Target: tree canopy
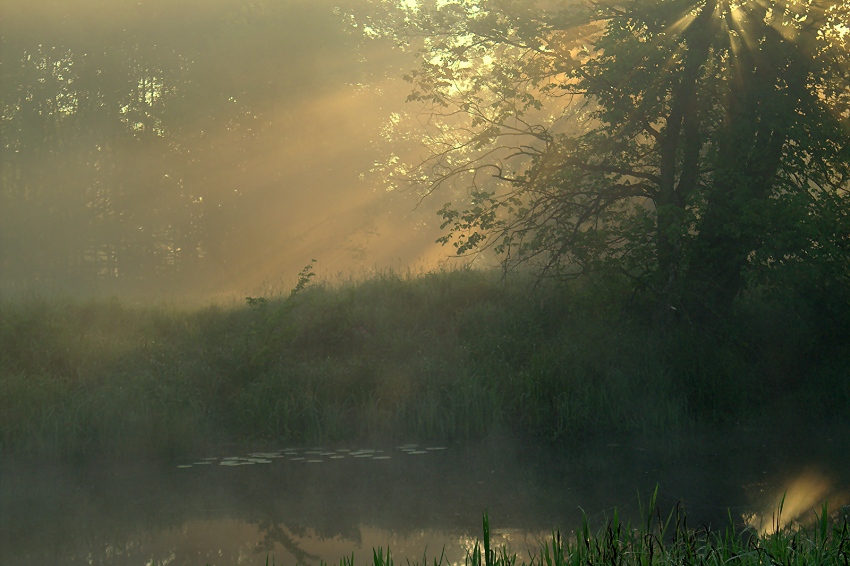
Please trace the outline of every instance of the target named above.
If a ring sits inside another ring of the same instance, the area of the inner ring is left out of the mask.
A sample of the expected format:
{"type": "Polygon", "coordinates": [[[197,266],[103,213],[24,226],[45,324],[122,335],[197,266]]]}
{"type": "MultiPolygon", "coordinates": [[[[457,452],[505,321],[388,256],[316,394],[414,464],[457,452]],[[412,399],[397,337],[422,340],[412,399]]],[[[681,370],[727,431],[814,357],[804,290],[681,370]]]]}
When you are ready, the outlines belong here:
{"type": "MultiPolygon", "coordinates": [[[[0,294],[12,296],[47,290],[65,293],[206,293],[251,284],[303,265],[293,242],[303,235],[296,217],[310,208],[310,191],[317,192],[353,176],[341,166],[331,173],[313,154],[332,155],[336,166],[345,158],[368,164],[372,157],[359,147],[354,158],[327,136],[309,135],[330,125],[345,131],[333,113],[321,107],[328,99],[350,101],[351,84],[368,82],[375,69],[359,63],[368,54],[358,50],[362,40],[348,30],[333,9],[349,0],[223,1],[170,0],[93,2],[88,0],[0,2],[5,20],[0,30],[0,294]]],[[[329,236],[351,235],[353,221],[329,236]]]]}
{"type": "Polygon", "coordinates": [[[746,286],[788,285],[790,281],[818,288],[850,284],[850,5],[847,1],[659,0],[538,1],[498,0],[428,0],[381,7],[362,19],[367,33],[392,36],[403,46],[417,50],[420,66],[406,77],[413,85],[409,100],[421,102],[427,157],[400,173],[427,195],[447,186],[468,188],[468,198],[447,204],[440,211],[447,231],[442,239],[462,254],[494,249],[506,267],[529,261],[541,276],[572,277],[592,272],[623,275],[670,306],[687,306],[703,312],[724,312],[746,286]]]}

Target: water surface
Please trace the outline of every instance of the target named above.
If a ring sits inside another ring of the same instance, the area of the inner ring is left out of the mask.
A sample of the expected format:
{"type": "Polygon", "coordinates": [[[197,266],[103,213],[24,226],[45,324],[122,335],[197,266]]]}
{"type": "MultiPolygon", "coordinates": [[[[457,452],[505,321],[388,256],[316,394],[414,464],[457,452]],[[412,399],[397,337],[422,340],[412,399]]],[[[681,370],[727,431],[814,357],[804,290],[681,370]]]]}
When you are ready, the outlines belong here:
{"type": "Polygon", "coordinates": [[[222,450],[175,463],[109,462],[63,465],[3,460],[0,465],[0,564],[137,565],[152,564],[265,564],[267,555],[280,564],[335,562],[354,553],[355,563],[370,563],[373,546],[389,547],[398,563],[445,554],[450,561],[459,561],[481,535],[481,512],[488,509],[495,542],[524,555],[554,528],[573,533],[586,513],[593,527],[601,528],[616,506],[627,517],[637,520],[640,497],[645,501],[657,486],[662,510],[683,502],[691,525],[726,526],[730,512],[735,520],[766,529],[778,498],[786,492],[785,518],[806,521],[827,497],[835,510],[850,501],[850,436],[841,431],[781,432],[773,429],[729,429],[722,432],[658,438],[610,437],[561,442],[554,446],[502,438],[465,446],[442,446],[430,444],[266,447],[262,452],[222,450]]]}

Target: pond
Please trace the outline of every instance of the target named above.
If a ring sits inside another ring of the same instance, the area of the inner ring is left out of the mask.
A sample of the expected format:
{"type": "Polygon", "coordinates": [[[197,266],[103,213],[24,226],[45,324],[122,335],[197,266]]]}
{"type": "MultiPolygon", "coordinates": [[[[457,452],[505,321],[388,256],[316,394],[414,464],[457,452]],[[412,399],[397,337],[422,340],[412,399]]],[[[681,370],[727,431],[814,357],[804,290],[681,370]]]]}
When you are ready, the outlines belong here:
{"type": "Polygon", "coordinates": [[[726,527],[730,512],[734,521],[767,530],[777,501],[785,494],[784,519],[807,521],[827,498],[833,510],[850,502],[850,437],[846,431],[814,431],[741,428],[675,437],[595,437],[550,445],[501,437],[460,447],[428,444],[272,447],[259,452],[222,450],[177,463],[128,462],[63,465],[3,460],[0,466],[0,564],[135,565],[156,564],[265,564],[267,556],[278,564],[339,563],[340,558],[354,554],[355,564],[371,563],[373,547],[389,547],[396,563],[445,556],[454,563],[481,537],[482,512],[488,509],[494,541],[523,556],[556,527],[569,534],[579,527],[585,512],[594,530],[603,527],[616,506],[625,517],[637,520],[639,507],[658,485],[658,503],[664,512],[683,502],[690,526],[726,527]]]}

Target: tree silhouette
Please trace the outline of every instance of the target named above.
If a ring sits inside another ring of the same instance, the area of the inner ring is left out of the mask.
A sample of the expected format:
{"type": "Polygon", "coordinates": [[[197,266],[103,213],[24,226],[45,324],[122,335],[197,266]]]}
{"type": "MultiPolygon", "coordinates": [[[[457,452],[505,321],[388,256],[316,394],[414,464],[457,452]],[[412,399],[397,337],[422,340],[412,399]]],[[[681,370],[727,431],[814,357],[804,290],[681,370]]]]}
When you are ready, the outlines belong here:
{"type": "Polygon", "coordinates": [[[541,276],[567,278],[593,272],[623,277],[668,305],[711,316],[727,312],[736,296],[749,285],[789,283],[788,273],[815,272],[850,283],[848,201],[850,178],[850,3],[815,0],[811,3],[714,0],[603,0],[586,3],[481,0],[472,2],[410,2],[360,15],[367,33],[394,37],[400,44],[417,50],[420,66],[406,77],[414,86],[409,98],[422,104],[423,141],[428,151],[426,159],[395,172],[427,195],[449,185],[468,188],[468,198],[440,209],[447,232],[441,241],[454,245],[459,254],[495,249],[506,267],[529,261],[541,276]]]}

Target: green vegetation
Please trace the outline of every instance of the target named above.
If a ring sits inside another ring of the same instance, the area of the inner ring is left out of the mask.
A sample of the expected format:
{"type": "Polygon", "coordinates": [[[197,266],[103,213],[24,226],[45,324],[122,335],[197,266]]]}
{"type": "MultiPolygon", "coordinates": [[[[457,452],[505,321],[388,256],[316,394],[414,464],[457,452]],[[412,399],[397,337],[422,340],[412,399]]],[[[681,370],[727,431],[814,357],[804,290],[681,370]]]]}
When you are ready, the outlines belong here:
{"type": "MultiPolygon", "coordinates": [[[[686,517],[678,507],[665,518],[658,514],[649,516],[645,524],[636,528],[620,522],[616,512],[605,528],[593,535],[586,520],[575,540],[564,539],[559,531],[553,532],[551,539],[541,542],[539,553],[528,557],[527,562],[503,548],[495,549],[490,546],[488,517],[485,512],[483,523],[483,546],[477,543],[467,554],[464,566],[500,566],[635,565],[723,565],[731,563],[743,565],[781,564],[786,565],[829,565],[846,564],[850,556],[850,531],[846,517],[842,524],[830,522],[825,505],[815,527],[810,529],[782,530],[760,537],[749,531],[740,532],[732,524],[722,533],[687,528],[686,517]]],[[[373,550],[373,566],[393,566],[390,551],[373,550]]],[[[354,566],[353,557],[342,559],[339,566],[354,566]]],[[[432,562],[435,566],[445,564],[442,557],[432,562]]],[[[425,558],[420,566],[428,566],[425,558]]]]}
{"type": "MultiPolygon", "coordinates": [[[[524,559],[504,548],[492,548],[490,544],[488,514],[484,514],[482,543],[477,542],[466,554],[464,566],[617,566],[682,565],[705,566],[735,564],[743,566],[755,565],[846,565],[850,559],[850,524],[845,516],[841,520],[831,521],[825,504],[812,528],[780,529],[770,534],[760,536],[751,531],[738,529],[732,524],[722,532],[688,528],[686,514],[678,507],[665,517],[651,504],[650,511],[644,524],[637,526],[621,523],[616,512],[605,528],[593,534],[586,519],[573,540],[562,537],[560,531],[554,531],[549,540],[541,541],[539,552],[524,559]]],[[[394,566],[391,550],[373,549],[371,564],[375,566],[394,566]]],[[[441,566],[450,564],[442,555],[429,562],[425,556],[421,562],[412,562],[413,566],[441,566]]],[[[355,566],[354,554],[340,559],[340,566],[355,566]]],[[[275,564],[274,559],[266,558],[266,565],[275,564]]]]}
{"type": "Polygon", "coordinates": [[[474,2],[379,3],[359,17],[367,34],[391,38],[416,54],[418,66],[404,77],[412,84],[409,100],[421,103],[415,119],[399,124],[401,144],[415,139],[414,157],[425,153],[424,160],[405,164],[394,146],[387,164],[393,182],[403,178],[426,194],[442,194],[443,242],[452,244],[460,255],[492,248],[507,266],[526,263],[543,276],[569,278],[588,273],[629,274],[634,288],[697,318],[708,319],[728,315],[736,298],[754,281],[763,286],[802,275],[821,288],[846,287],[850,281],[847,211],[850,182],[850,34],[846,34],[850,3],[819,0],[804,5],[786,0],[764,3],[754,0],[625,0],[614,2],[561,2],[483,0],[474,2]]]}
{"type": "MultiPolygon", "coordinates": [[[[133,307],[117,302],[32,301],[0,303],[0,452],[70,457],[106,453],[178,455],[212,442],[343,441],[354,438],[473,439],[501,429],[556,440],[616,429],[647,432],[758,418],[845,420],[850,412],[850,238],[850,66],[847,2],[798,3],[714,0],[626,1],[620,4],[484,0],[473,2],[300,2],[212,12],[189,33],[173,33],[184,11],[137,20],[138,10],[116,12],[122,45],[113,45],[113,28],[89,28],[85,9],[53,10],[49,25],[18,10],[1,41],[0,254],[4,293],[61,288],[63,292],[192,288],[224,264],[267,266],[269,249],[286,250],[312,235],[315,214],[299,204],[318,187],[350,184],[313,163],[317,154],[348,162],[329,147],[289,152],[317,132],[312,115],[324,114],[330,139],[345,139],[361,122],[334,119],[324,105],[341,85],[381,84],[385,72],[353,64],[391,44],[419,51],[409,99],[423,104],[415,121],[392,113],[400,140],[389,140],[387,168],[364,153],[362,162],[387,182],[407,181],[424,195],[444,194],[442,241],[463,254],[493,250],[507,268],[521,265],[539,277],[533,291],[521,275],[503,284],[473,270],[404,277],[391,273],[344,284],[315,285],[308,265],[291,293],[207,308],[133,307]],[[283,221],[272,193],[283,195],[300,220],[283,221]],[[367,46],[343,28],[343,21],[383,42],[367,46]],[[273,148],[295,161],[254,162],[273,148]],[[284,180],[303,196],[275,190],[284,180]]],[[[350,206],[350,199],[321,196],[324,217],[350,206]]]]}
{"type": "Polygon", "coordinates": [[[850,416],[847,328],[799,302],[791,309],[781,297],[763,296],[740,301],[735,316],[722,326],[700,327],[685,320],[657,322],[655,306],[644,307],[613,287],[544,285],[532,288],[519,277],[501,282],[489,274],[470,270],[403,276],[389,272],[343,284],[311,283],[307,268],[295,293],[193,310],[170,307],[132,307],[117,302],[34,301],[0,305],[0,448],[3,453],[74,457],[97,454],[177,456],[216,442],[328,442],[358,439],[464,440],[506,430],[553,440],[610,431],[660,432],[685,427],[766,417],[832,421],[850,416]]]}
{"type": "MultiPolygon", "coordinates": [[[[850,555],[850,529],[846,520],[841,524],[830,524],[824,507],[817,526],[809,530],[782,530],[760,538],[749,532],[737,533],[733,525],[722,533],[687,528],[685,516],[676,510],[664,519],[658,514],[654,522],[651,516],[644,527],[635,529],[629,524],[621,525],[616,514],[604,529],[593,535],[586,520],[576,540],[564,539],[558,531],[554,532],[550,540],[542,541],[538,554],[529,556],[526,562],[504,548],[492,549],[489,543],[489,521],[485,512],[483,524],[483,548],[479,543],[468,553],[464,562],[465,566],[507,566],[526,565],[530,566],[605,565],[723,565],[731,563],[743,565],[781,564],[786,565],[825,565],[846,564],[850,555]]],[[[384,557],[382,549],[373,550],[373,566],[393,566],[393,561],[389,549],[384,557]]],[[[353,557],[342,559],[339,566],[354,566],[353,557]]],[[[435,566],[445,564],[442,557],[432,562],[435,566]]],[[[422,566],[427,566],[428,562],[423,558],[422,566]]]]}

